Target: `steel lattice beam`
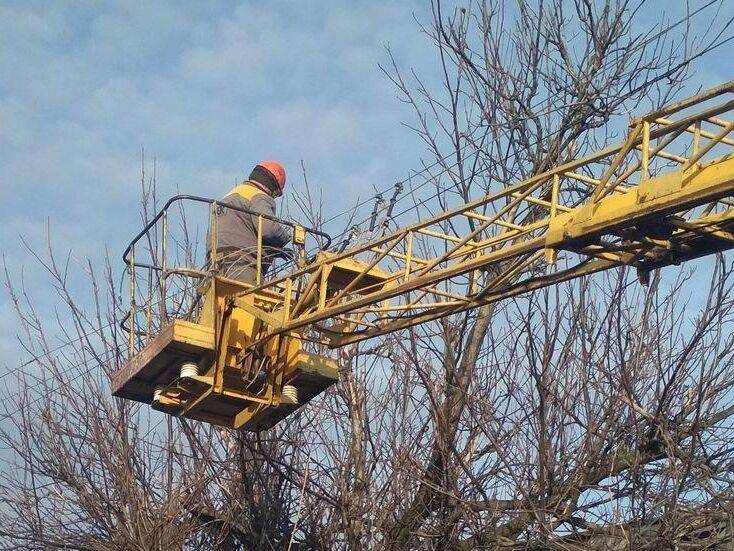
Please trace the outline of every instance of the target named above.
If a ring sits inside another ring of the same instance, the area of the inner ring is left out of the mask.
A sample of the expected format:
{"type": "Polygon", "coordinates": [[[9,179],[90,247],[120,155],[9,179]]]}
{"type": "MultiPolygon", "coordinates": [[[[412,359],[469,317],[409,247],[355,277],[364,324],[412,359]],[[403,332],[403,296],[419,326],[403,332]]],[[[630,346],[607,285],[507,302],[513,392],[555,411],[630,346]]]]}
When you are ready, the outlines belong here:
{"type": "Polygon", "coordinates": [[[334,255],[321,255],[314,263],[245,293],[292,293],[285,302],[294,306],[281,310],[282,323],[272,325],[270,332],[253,346],[276,335],[311,328],[324,334],[334,347],[394,331],[563,281],[622,265],[634,266],[644,271],[734,247],[734,235],[727,230],[734,224],[734,211],[726,208],[734,197],[734,158],[728,156],[734,143],[730,136],[734,123],[718,117],[734,112],[734,83],[730,83],[632,121],[626,141],[578,160],[570,161],[515,184],[507,185],[483,198],[446,211],[363,245],[334,255]],[[359,267],[349,284],[334,290],[327,275],[346,262],[359,267]],[[569,189],[580,184],[588,186],[587,202],[580,205],[569,189]],[[564,251],[572,267],[562,268],[554,263],[558,251],[564,251]],[[656,163],[678,165],[651,174],[656,163]],[[434,255],[420,256],[416,251],[435,251],[434,255]],[[551,264],[543,264],[543,251],[551,264]],[[685,113],[675,121],[671,116],[685,113]]]}

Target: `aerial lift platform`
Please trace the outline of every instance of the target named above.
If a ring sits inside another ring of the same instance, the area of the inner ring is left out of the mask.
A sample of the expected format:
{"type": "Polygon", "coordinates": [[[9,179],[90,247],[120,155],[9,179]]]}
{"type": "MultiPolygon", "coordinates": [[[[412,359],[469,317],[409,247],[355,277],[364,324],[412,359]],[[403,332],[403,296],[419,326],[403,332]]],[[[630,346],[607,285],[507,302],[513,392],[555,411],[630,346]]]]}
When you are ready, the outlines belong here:
{"type": "Polygon", "coordinates": [[[129,334],[129,360],[114,373],[111,387],[115,396],[143,402],[170,414],[246,430],[268,429],[338,381],[337,364],[328,351],[585,275],[623,266],[634,267],[644,283],[650,271],[734,248],[734,140],[734,81],[630,121],[626,140],[580,159],[568,161],[517,183],[499,183],[494,193],[416,222],[366,243],[337,253],[330,251],[330,239],[323,233],[291,223],[298,260],[295,266],[267,280],[261,277],[262,239],[258,245],[258,281],[252,286],[223,277],[217,271],[167,265],[168,211],[173,203],[186,200],[210,205],[210,234],[216,232],[217,201],[189,196],[174,197],[132,242],[124,256],[129,269],[131,305],[125,327],[129,334]],[[165,305],[171,300],[167,282],[177,276],[198,281],[195,314],[173,315],[165,305]],[[151,241],[151,231],[160,226],[157,261],[135,263],[135,251],[151,241]],[[151,313],[155,295],[163,305],[157,317],[151,313]],[[139,288],[138,281],[147,281],[147,300],[139,288]],[[316,244],[307,252],[309,240],[316,244]]]}

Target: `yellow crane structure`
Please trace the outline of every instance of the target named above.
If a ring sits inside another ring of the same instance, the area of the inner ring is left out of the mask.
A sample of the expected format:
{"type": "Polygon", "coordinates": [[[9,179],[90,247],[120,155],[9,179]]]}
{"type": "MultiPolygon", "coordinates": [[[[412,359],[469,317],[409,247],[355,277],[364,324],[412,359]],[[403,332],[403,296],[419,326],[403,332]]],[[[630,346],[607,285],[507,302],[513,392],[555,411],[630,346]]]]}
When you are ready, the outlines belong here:
{"type": "MultiPolygon", "coordinates": [[[[297,267],[253,286],[225,278],[213,267],[204,269],[169,267],[166,253],[168,204],[133,242],[125,255],[131,282],[131,310],[126,327],[130,335],[130,358],[113,374],[112,387],[114,395],[146,403],[163,412],[234,428],[266,430],[333,384],[338,378],[336,361],[314,351],[344,346],[582,276],[622,266],[635,267],[643,281],[651,270],[734,248],[734,139],[728,137],[734,128],[734,81],[630,121],[625,141],[582,158],[568,161],[517,183],[507,183],[489,195],[416,222],[367,243],[338,252],[329,251],[325,234],[291,223],[299,260],[297,267]],[[186,315],[172,316],[164,306],[156,322],[151,311],[152,295],[170,300],[167,282],[176,276],[197,281],[198,305],[186,315]],[[160,262],[135,263],[135,254],[159,224],[162,255],[160,262]],[[148,281],[148,301],[142,300],[136,281],[148,281]],[[319,243],[309,261],[305,251],[308,241],[319,243]]],[[[210,235],[216,231],[217,201],[181,196],[172,199],[205,201],[210,207],[210,235]]],[[[258,269],[261,273],[262,253],[258,246],[258,269]]]]}

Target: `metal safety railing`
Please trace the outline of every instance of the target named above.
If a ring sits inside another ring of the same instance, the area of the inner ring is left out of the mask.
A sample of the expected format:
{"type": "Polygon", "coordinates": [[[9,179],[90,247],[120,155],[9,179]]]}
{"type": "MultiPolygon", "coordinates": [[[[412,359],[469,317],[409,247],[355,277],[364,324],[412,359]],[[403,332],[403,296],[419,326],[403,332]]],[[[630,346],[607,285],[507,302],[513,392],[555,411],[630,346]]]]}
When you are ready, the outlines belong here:
{"type": "Polygon", "coordinates": [[[191,195],[176,195],[168,200],[131,241],[122,255],[129,281],[129,309],[119,326],[128,333],[129,354],[133,355],[153,335],[171,319],[191,317],[197,300],[197,288],[201,287],[201,281],[220,274],[218,219],[226,209],[253,216],[256,235],[256,245],[253,250],[241,251],[243,255],[254,260],[255,280],[251,283],[256,286],[264,284],[266,273],[274,274],[306,265],[316,252],[329,249],[332,239],[327,233],[286,220],[230,204],[224,201],[191,195]],[[189,234],[195,231],[187,225],[191,222],[184,205],[207,205],[208,215],[208,228],[206,236],[206,256],[201,258],[199,240],[189,234]],[[291,249],[277,249],[268,246],[262,234],[265,220],[290,228],[292,232],[291,249]],[[189,283],[179,284],[175,292],[168,283],[175,277],[180,277],[189,283]],[[177,236],[172,228],[173,206],[179,216],[177,236]],[[280,260],[280,266],[275,266],[276,260],[280,260]],[[137,321],[142,314],[144,321],[137,321]],[[174,255],[171,250],[173,246],[176,250],[174,255]]]}

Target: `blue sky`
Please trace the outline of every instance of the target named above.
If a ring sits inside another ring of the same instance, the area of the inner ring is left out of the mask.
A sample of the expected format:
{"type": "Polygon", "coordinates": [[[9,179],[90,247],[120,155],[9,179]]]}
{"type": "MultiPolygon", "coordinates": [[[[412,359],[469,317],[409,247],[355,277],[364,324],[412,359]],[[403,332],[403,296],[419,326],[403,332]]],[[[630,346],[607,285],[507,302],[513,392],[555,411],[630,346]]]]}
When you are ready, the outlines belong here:
{"type": "Polygon", "coordinates": [[[313,182],[333,190],[342,187],[354,190],[388,179],[414,159],[405,159],[406,132],[396,122],[406,118],[393,90],[376,65],[385,59],[383,44],[397,38],[402,54],[418,53],[423,42],[413,24],[410,5],[341,4],[327,9],[320,3],[185,4],[157,3],[81,4],[52,3],[44,7],[22,4],[0,7],[2,60],[1,115],[3,120],[2,165],[3,244],[13,240],[13,234],[38,235],[41,220],[49,216],[57,239],[74,245],[80,256],[93,255],[101,237],[114,238],[136,207],[141,146],[157,157],[162,192],[176,188],[217,197],[260,158],[278,158],[291,170],[291,183],[297,185],[297,161],[305,159],[313,182]]]}
{"type": "MultiPolygon", "coordinates": [[[[48,219],[55,244],[61,252],[71,249],[73,262],[101,258],[106,246],[116,257],[139,226],[138,208],[141,147],[157,158],[160,193],[164,197],[181,191],[219,197],[260,158],[277,158],[289,168],[291,190],[301,186],[298,162],[305,159],[311,184],[324,190],[326,215],[346,209],[349,199],[370,193],[373,185],[383,189],[418,166],[423,146],[400,122],[411,120],[412,113],[396,99],[396,91],[377,65],[387,60],[384,46],[389,43],[399,61],[428,75],[436,65],[433,50],[412,19],[428,16],[426,2],[105,2],[21,2],[0,4],[0,248],[14,274],[24,265],[30,285],[42,283],[29,254],[19,246],[18,235],[42,247],[48,219]]],[[[708,86],[734,77],[734,47],[730,44],[699,65],[700,80],[691,84],[708,86]]],[[[0,298],[0,365],[14,365],[17,360],[13,339],[16,325],[5,293],[0,298]]],[[[40,300],[51,295],[40,287],[40,300]]]]}
{"type": "MultiPolygon", "coordinates": [[[[420,66],[426,44],[413,22],[413,11],[422,4],[400,3],[343,2],[328,6],[318,2],[148,2],[144,3],[52,2],[13,2],[0,5],[0,186],[0,247],[14,274],[24,265],[28,284],[43,283],[29,254],[19,244],[20,234],[35,246],[43,246],[47,219],[58,251],[72,250],[72,261],[80,265],[86,257],[99,260],[107,247],[116,257],[140,226],[138,211],[141,147],[149,159],[156,155],[161,196],[173,195],[177,191],[220,197],[260,159],[279,158],[289,169],[291,190],[300,187],[299,160],[305,160],[311,184],[326,191],[329,213],[347,207],[341,201],[375,185],[383,187],[417,164],[420,145],[400,123],[410,115],[377,65],[386,60],[384,47],[388,42],[398,55],[420,66]]],[[[0,364],[12,365],[14,319],[5,293],[0,296],[0,364]]],[[[49,292],[38,289],[40,301],[52,298],[49,292]]]]}

